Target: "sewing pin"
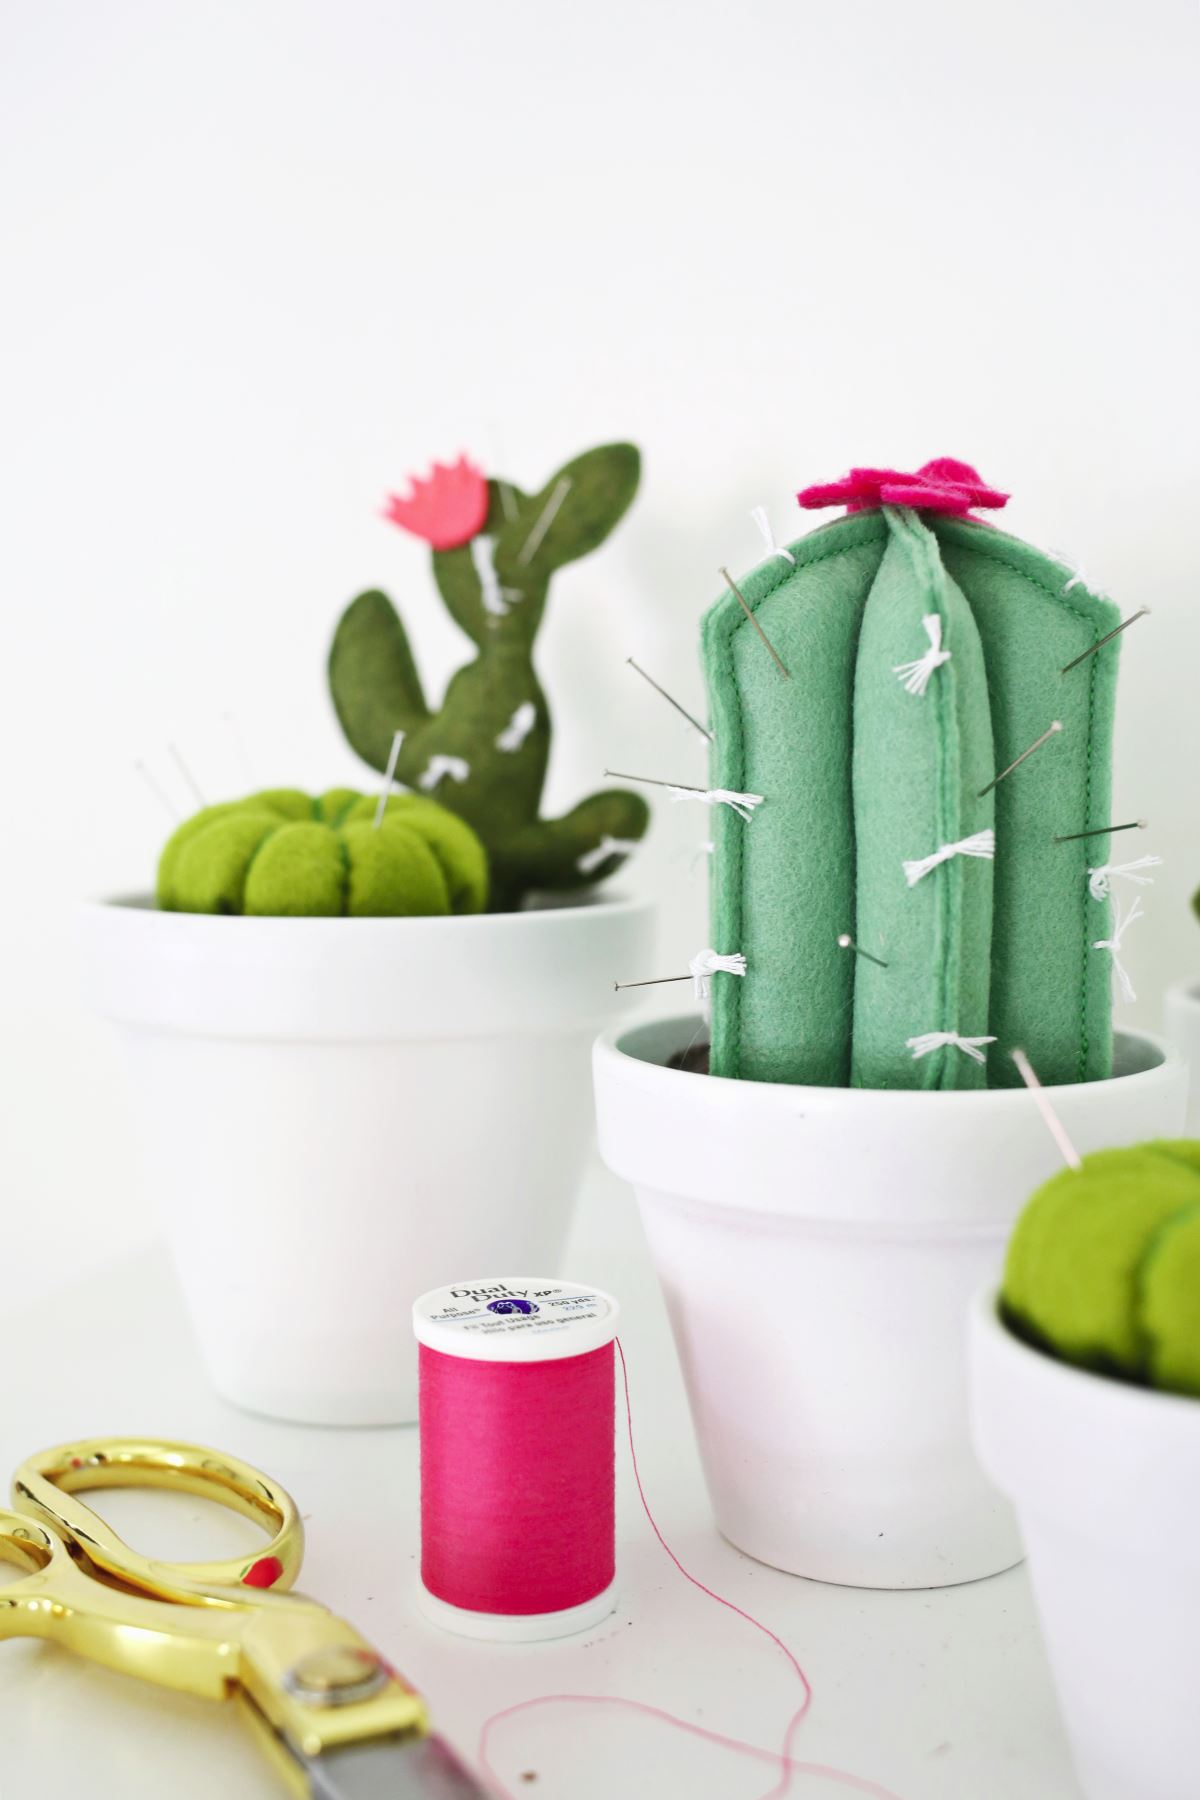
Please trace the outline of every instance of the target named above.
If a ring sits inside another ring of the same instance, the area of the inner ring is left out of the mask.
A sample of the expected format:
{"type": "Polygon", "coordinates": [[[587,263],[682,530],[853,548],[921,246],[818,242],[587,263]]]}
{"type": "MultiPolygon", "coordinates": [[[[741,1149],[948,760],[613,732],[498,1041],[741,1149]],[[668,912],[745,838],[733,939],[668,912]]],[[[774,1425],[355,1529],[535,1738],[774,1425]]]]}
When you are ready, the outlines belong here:
{"type": "Polygon", "coordinates": [[[1046,731],[1005,769],[998,773],[977,796],[983,798],[1052,736],[1063,729],[1061,721],[1052,722],[1046,731]]]}
{"type": "Polygon", "coordinates": [[[142,759],[135,759],[133,766],[151,792],[176,824],[181,823],[181,815],[159,782],[142,759]]]}
{"type": "Polygon", "coordinates": [[[714,735],[663,688],[630,656],[625,660],[653,688],[698,732],[710,742],[715,742],[714,735]]]}
{"type": "Polygon", "coordinates": [[[1037,1076],[1024,1050],[1015,1048],[1010,1054],[1044,1121],[1059,1150],[1069,1167],[1077,1171],[1082,1168],[1082,1160],[1053,1109],[1037,1076]]]}
{"type": "Polygon", "coordinates": [[[605,768],[603,772],[606,778],[629,780],[645,784],[670,788],[689,793],[706,794],[709,790],[696,786],[684,784],[671,783],[660,779],[643,777],[625,772],[615,771],[605,768]]]}
{"type": "Polygon", "coordinates": [[[719,572],[735,595],[747,617],[757,632],[784,677],[790,679],[790,674],[737,585],[726,567],[721,566],[719,572]]]}
{"type": "Polygon", "coordinates": [[[555,486],[541,514],[535,523],[517,558],[517,566],[526,566],[537,552],[568,494],[572,484],[571,477],[561,477],[555,486]]]}
{"type": "Polygon", "coordinates": [[[184,780],[191,790],[197,803],[201,807],[207,806],[207,802],[188,766],[174,743],[169,742],[166,747],[170,755],[176,764],[184,780]]]}
{"type": "Polygon", "coordinates": [[[1121,832],[1131,829],[1147,829],[1148,821],[1144,819],[1138,819],[1133,821],[1096,828],[1091,830],[1055,836],[1052,841],[1056,843],[1080,840],[1094,836],[1121,832]]]}
{"type": "Polygon", "coordinates": [[[387,804],[395,774],[396,765],[405,734],[404,729],[397,729],[394,733],[390,749],[382,787],[378,799],[373,819],[373,828],[378,830],[381,826],[386,812],[387,804]]]}
{"type": "Polygon", "coordinates": [[[1150,613],[1151,608],[1143,607],[1123,621],[1081,654],[1063,667],[1061,671],[1064,675],[1089,658],[1140,619],[1150,613]]]}
{"type": "Polygon", "coordinates": [[[859,946],[848,933],[839,934],[837,941],[840,948],[851,950],[857,955],[871,961],[880,967],[885,969],[889,967],[888,963],[859,946]]]}
{"type": "Polygon", "coordinates": [[[614,981],[614,991],[651,985],[660,985],[693,980],[691,973],[679,976],[627,982],[614,981]]]}

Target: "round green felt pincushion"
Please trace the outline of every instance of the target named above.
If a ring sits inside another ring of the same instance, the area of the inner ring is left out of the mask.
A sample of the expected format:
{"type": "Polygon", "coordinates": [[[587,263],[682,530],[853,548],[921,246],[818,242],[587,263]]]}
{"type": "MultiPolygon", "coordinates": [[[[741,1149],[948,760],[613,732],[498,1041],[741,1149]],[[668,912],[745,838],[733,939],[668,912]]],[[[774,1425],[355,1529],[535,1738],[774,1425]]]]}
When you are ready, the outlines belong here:
{"type": "Polygon", "coordinates": [[[377,800],[340,787],[314,798],[292,789],[265,790],[241,800],[204,808],[178,828],[162,851],[157,878],[157,905],[166,910],[270,916],[422,916],[483,911],[488,895],[488,863],[482,844],[467,824],[425,796],[395,796],[389,800],[378,827],[374,824],[377,800]]]}
{"type": "Polygon", "coordinates": [[[1009,1245],[1003,1287],[1003,1308],[1019,1329],[1073,1363],[1133,1379],[1146,1379],[1150,1373],[1150,1350],[1141,1315],[1140,1271],[1154,1237],[1172,1219],[1200,1204],[1200,1173],[1155,1145],[1099,1152],[1085,1158],[1081,1170],[1064,1170],[1036,1191],[1022,1212],[1009,1245]]]}

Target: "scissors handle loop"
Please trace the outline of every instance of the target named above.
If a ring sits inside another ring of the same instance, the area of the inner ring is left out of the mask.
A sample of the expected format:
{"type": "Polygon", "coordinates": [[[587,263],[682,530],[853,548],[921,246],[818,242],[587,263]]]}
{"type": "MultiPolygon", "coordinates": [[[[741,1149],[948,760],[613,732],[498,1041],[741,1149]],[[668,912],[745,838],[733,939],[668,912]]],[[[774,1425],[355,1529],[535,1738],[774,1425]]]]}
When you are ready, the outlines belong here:
{"type": "Polygon", "coordinates": [[[51,1527],[92,1565],[143,1592],[184,1605],[221,1606],[253,1604],[251,1589],[288,1591],[298,1575],[304,1552],[303,1524],[294,1502],[283,1488],[247,1462],[208,1448],[159,1439],[96,1438],[59,1446],[29,1458],[15,1473],[12,1496],[18,1511],[51,1527]],[[169,1563],[141,1556],[76,1495],[87,1490],[124,1486],[161,1488],[197,1495],[241,1513],[267,1530],[269,1541],[252,1555],[214,1561],[169,1563]],[[235,1595],[213,1590],[241,1590],[235,1595]]]}

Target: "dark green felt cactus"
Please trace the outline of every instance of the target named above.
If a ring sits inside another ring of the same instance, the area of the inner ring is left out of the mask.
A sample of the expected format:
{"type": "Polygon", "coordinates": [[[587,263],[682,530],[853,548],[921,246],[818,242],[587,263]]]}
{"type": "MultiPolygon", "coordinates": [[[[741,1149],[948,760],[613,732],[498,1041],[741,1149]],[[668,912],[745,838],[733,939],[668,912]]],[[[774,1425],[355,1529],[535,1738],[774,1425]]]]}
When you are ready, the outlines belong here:
{"type": "Polygon", "coordinates": [[[828,1085],[946,1089],[1015,1084],[1012,1048],[1025,1048],[1044,1083],[1086,1082],[1112,1073],[1111,977],[1121,938],[1103,868],[1109,853],[1111,749],[1118,643],[1088,655],[1120,619],[1116,608],[1055,559],[969,515],[974,508],[1004,504],[967,466],[944,458],[909,477],[865,469],[828,488],[805,490],[802,505],[847,504],[847,515],[797,541],[739,580],[740,593],[789,673],[782,675],[732,590],[719,599],[704,620],[703,653],[714,735],[711,787],[764,797],[748,819],[722,804],[714,811],[713,942],[718,953],[745,955],[746,975],[714,978],[711,1068],[716,1075],[828,1085]],[[1039,739],[1039,750],[995,786],[992,781],[1039,739]],[[863,955],[838,945],[851,937],[863,955]]]}
{"type": "Polygon", "coordinates": [[[452,617],[477,647],[477,655],[454,675],[437,710],[428,705],[404,626],[389,598],[377,589],[358,595],[339,621],[329,659],[330,689],[340,722],[352,747],[373,769],[386,770],[396,731],[405,733],[395,768],[396,780],[435,797],[470,823],[488,848],[492,874],[490,910],[513,910],[532,891],[562,892],[585,888],[615,871],[647,827],[648,808],[640,795],[616,788],[593,794],[556,821],[538,817],[552,740],[549,709],[535,671],[532,651],[554,572],[599,546],[625,513],[639,484],[640,454],[629,444],[611,444],[588,451],[565,465],[537,492],[529,495],[507,481],[487,480],[464,459],[449,469],[435,465],[432,477],[390,503],[389,518],[432,544],[436,586],[452,617]]]}

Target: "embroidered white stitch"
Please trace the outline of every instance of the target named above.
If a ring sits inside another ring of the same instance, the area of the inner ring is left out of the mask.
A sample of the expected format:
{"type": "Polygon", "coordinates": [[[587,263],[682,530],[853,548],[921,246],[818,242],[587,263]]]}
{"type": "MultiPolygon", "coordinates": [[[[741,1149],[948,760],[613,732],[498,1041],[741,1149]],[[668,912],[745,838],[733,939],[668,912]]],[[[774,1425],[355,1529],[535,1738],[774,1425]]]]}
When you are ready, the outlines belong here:
{"type": "Polygon", "coordinates": [[[715,854],[715,843],[712,839],[699,841],[690,858],[688,870],[689,876],[694,876],[698,865],[702,860],[715,854]]]}
{"type": "Polygon", "coordinates": [[[704,1000],[709,998],[711,977],[717,972],[726,972],[739,977],[745,976],[747,967],[745,955],[738,953],[723,955],[710,948],[704,948],[689,960],[689,970],[693,980],[696,999],[704,1000]]]}
{"type": "Polygon", "coordinates": [[[943,1047],[957,1048],[977,1063],[982,1064],[987,1060],[980,1046],[997,1041],[994,1036],[965,1037],[953,1032],[931,1032],[906,1040],[906,1046],[912,1050],[914,1060],[919,1059],[943,1047]]]}
{"type": "Polygon", "coordinates": [[[518,556],[517,561],[519,567],[525,567],[535,555],[567,497],[572,485],[572,478],[563,476],[556,484],[541,514],[535,523],[518,556]]]}
{"type": "Polygon", "coordinates": [[[942,647],[942,621],[940,615],[935,613],[922,617],[922,624],[929,640],[930,648],[918,659],[899,665],[894,665],[892,671],[900,678],[907,693],[920,696],[925,693],[932,675],[937,668],[951,659],[952,653],[942,647]]]}
{"type": "Polygon", "coordinates": [[[1050,555],[1063,564],[1072,572],[1060,591],[1065,594],[1079,587],[1099,598],[1107,598],[1107,591],[1093,582],[1081,562],[1073,556],[1061,550],[1051,549],[1050,555]]]}
{"type": "Polygon", "coordinates": [[[903,866],[908,886],[912,887],[936,867],[958,855],[986,859],[995,858],[995,832],[990,828],[957,842],[941,846],[938,850],[924,858],[904,861],[903,866]]]}
{"type": "Polygon", "coordinates": [[[768,555],[778,557],[795,567],[796,559],[793,553],[777,544],[766,507],[761,505],[751,509],[751,515],[764,540],[768,555]]]}
{"type": "Polygon", "coordinates": [[[493,539],[480,533],[470,541],[470,550],[473,564],[480,583],[482,604],[485,611],[493,617],[501,618],[506,616],[512,603],[522,598],[520,590],[502,586],[496,573],[494,563],[495,548],[493,539]]]}
{"type": "Polygon", "coordinates": [[[511,719],[495,740],[495,748],[506,753],[514,753],[522,747],[536,723],[536,705],[530,701],[524,701],[516,708],[511,719]]]}
{"type": "Polygon", "coordinates": [[[1120,959],[1120,955],[1124,934],[1135,921],[1145,916],[1142,910],[1140,897],[1136,897],[1128,913],[1124,913],[1116,899],[1113,904],[1113,923],[1112,936],[1108,939],[1094,941],[1093,948],[1111,952],[1113,969],[1125,1001],[1136,1000],[1136,993],[1128,973],[1120,959]]]}
{"type": "Polygon", "coordinates": [[[424,792],[432,791],[445,776],[459,783],[466,782],[470,773],[470,765],[466,760],[452,755],[433,755],[417,784],[424,792]]]}
{"type": "Polygon", "coordinates": [[[1140,885],[1153,885],[1153,877],[1137,874],[1137,870],[1162,864],[1163,860],[1160,856],[1148,855],[1131,862],[1106,864],[1088,870],[1088,886],[1090,895],[1094,900],[1101,901],[1108,897],[1111,891],[1112,878],[1124,877],[1140,885]]]}
{"type": "Polygon", "coordinates": [[[638,840],[633,840],[604,835],[595,846],[581,854],[576,861],[576,867],[581,873],[590,874],[598,868],[612,855],[625,855],[638,848],[638,840]]]}
{"type": "Polygon", "coordinates": [[[764,803],[764,796],[721,789],[705,790],[667,785],[673,803],[691,800],[710,806],[727,805],[744,820],[748,821],[756,807],[764,803]]]}

